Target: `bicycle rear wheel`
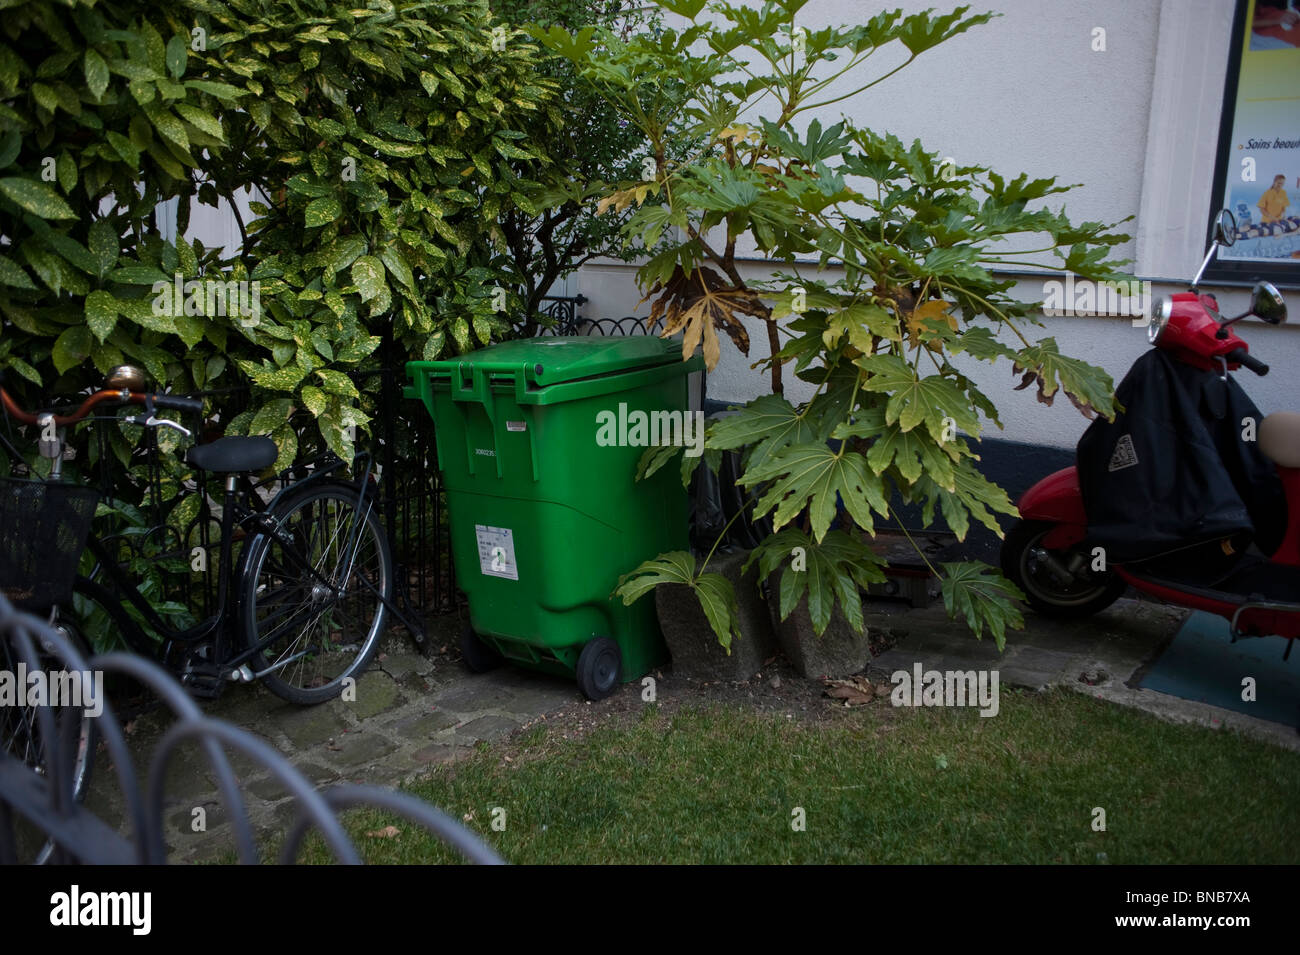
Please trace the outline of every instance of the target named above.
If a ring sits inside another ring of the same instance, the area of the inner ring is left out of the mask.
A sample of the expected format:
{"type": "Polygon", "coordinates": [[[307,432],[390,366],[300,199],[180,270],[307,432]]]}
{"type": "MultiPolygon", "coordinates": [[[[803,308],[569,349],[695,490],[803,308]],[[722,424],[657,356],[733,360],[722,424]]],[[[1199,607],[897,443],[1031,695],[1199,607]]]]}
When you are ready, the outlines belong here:
{"type": "Polygon", "coordinates": [[[376,652],[387,614],[384,602],[393,592],[393,569],[386,535],[376,513],[373,493],[367,495],[358,513],[358,487],[337,482],[313,486],[280,502],[271,513],[280,530],[275,534],[259,534],[250,544],[242,579],[240,614],[246,646],[266,645],[252,662],[271,692],[293,703],[312,704],[330,700],[341,694],[347,680],[363,672],[376,652]]]}

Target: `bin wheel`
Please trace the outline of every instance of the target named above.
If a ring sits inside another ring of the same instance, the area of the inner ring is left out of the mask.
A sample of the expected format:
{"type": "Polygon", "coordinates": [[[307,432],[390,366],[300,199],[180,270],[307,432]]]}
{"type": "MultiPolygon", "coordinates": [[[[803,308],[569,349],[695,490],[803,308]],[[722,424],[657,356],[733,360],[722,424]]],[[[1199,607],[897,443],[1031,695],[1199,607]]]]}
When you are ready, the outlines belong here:
{"type": "Polygon", "coordinates": [[[502,659],[498,653],[479,638],[471,626],[467,624],[461,632],[459,645],[465,665],[472,673],[482,673],[493,669],[500,665],[502,659]]]}
{"type": "Polygon", "coordinates": [[[589,700],[598,701],[609,696],[618,685],[621,673],[621,653],[617,644],[610,638],[601,636],[593,639],[582,650],[577,663],[576,676],[579,688],[589,700]]]}

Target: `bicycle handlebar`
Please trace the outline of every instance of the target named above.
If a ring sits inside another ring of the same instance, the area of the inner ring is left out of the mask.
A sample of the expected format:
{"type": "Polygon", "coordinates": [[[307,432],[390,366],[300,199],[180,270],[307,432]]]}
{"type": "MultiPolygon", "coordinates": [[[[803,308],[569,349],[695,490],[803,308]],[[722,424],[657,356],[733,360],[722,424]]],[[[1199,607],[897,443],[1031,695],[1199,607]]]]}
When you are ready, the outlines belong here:
{"type": "MultiPolygon", "coordinates": [[[[154,408],[176,410],[183,412],[202,412],[202,400],[167,394],[106,390],[101,390],[87,397],[75,411],[67,415],[50,415],[56,426],[62,426],[78,422],[88,417],[99,404],[109,401],[143,405],[151,401],[154,408]]],[[[23,424],[37,424],[41,419],[42,415],[25,411],[13,399],[4,388],[0,385],[0,403],[7,412],[23,424]]]]}
{"type": "Polygon", "coordinates": [[[154,408],[176,410],[184,413],[201,413],[203,409],[203,403],[201,399],[165,394],[154,393],[153,398],[154,408]]]}

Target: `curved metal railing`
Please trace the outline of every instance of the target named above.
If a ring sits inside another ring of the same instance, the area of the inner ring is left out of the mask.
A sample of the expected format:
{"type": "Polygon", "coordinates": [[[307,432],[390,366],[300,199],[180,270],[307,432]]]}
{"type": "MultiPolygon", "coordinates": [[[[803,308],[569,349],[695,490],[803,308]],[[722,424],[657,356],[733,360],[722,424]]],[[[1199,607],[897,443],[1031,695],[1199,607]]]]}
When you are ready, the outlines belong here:
{"type": "Polygon", "coordinates": [[[260,861],[253,831],[226,749],[236,750],[268,771],[292,798],[298,813],[278,858],[281,863],[294,863],[305,834],[315,828],[337,862],[358,865],[362,860],[336,815],[341,810],[365,806],[392,812],[428,830],[472,863],[501,865],[504,861],[468,829],[440,810],[409,795],[380,787],[345,784],[319,790],[269,743],[233,725],[208,717],[168,673],[152,661],[119,652],[86,659],[66,636],[34,616],[17,610],[0,594],[0,644],[8,644],[7,660],[20,661],[28,674],[56,669],[47,661],[55,661],[70,673],[123,674],[147,686],[177,717],[151,756],[146,792],[141,790],[123,731],[107,700],[92,721],[110,756],[125,808],[127,834],[123,835],[76,800],[75,766],[84,710],[68,706],[32,705],[26,722],[41,741],[36,757],[24,761],[10,752],[10,740],[0,740],[0,864],[19,862],[18,819],[48,840],[41,859],[58,863],[115,864],[161,864],[167,862],[163,825],[166,770],[178,746],[195,740],[212,767],[229,818],[240,861],[251,865],[260,861]]]}

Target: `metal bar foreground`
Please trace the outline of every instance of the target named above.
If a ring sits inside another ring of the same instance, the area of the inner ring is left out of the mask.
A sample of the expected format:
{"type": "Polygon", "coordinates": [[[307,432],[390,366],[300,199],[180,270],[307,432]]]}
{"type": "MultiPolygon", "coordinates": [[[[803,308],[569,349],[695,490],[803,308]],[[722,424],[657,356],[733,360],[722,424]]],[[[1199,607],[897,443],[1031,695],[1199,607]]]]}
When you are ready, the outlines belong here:
{"type": "Polygon", "coordinates": [[[127,836],[118,832],[76,800],[74,766],[84,709],[67,706],[33,705],[30,723],[41,740],[36,757],[24,761],[10,752],[12,740],[0,741],[0,865],[18,862],[18,818],[49,841],[39,857],[48,862],[95,864],[166,864],[163,833],[165,777],[170,758],[184,741],[197,741],[216,774],[221,797],[230,818],[241,863],[256,864],[259,858],[251,824],[225,749],[234,749],[269,771],[293,798],[297,813],[278,861],[294,863],[305,834],[315,828],[338,863],[360,864],[360,857],[335,813],[362,805],[392,812],[428,830],[473,864],[503,864],[503,860],[469,830],[443,812],[407,794],[379,787],[345,784],[318,790],[286,759],[263,740],[239,728],[207,716],[168,673],[151,661],[118,652],[85,660],[68,639],[36,617],[18,610],[0,593],[0,642],[10,643],[11,658],[23,662],[29,675],[61,667],[72,674],[119,673],[145,684],[171,709],[177,718],[159,744],[150,761],[147,792],[142,792],[121,727],[106,699],[91,723],[107,747],[126,809],[127,836]]]}

